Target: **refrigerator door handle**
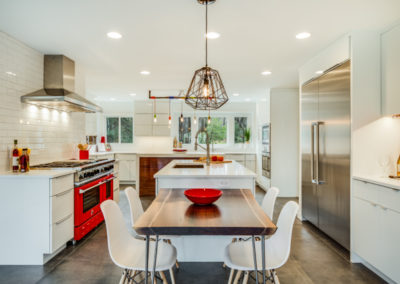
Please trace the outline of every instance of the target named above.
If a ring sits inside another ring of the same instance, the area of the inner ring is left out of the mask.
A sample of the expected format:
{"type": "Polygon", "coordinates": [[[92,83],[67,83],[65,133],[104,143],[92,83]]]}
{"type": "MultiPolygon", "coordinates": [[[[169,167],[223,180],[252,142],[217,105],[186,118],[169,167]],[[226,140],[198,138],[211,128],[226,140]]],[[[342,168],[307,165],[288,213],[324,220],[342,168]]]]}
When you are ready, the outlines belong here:
{"type": "Polygon", "coordinates": [[[314,140],[315,142],[315,131],[314,131],[316,123],[315,122],[311,123],[311,182],[316,185],[317,181],[315,178],[315,171],[314,173],[315,165],[315,155],[314,151],[315,145],[314,140]]]}
{"type": "Polygon", "coordinates": [[[322,122],[317,122],[315,123],[316,127],[316,138],[317,142],[316,149],[316,155],[317,159],[316,168],[316,184],[324,184],[325,182],[320,180],[319,171],[320,146],[320,125],[324,123],[322,122]]]}

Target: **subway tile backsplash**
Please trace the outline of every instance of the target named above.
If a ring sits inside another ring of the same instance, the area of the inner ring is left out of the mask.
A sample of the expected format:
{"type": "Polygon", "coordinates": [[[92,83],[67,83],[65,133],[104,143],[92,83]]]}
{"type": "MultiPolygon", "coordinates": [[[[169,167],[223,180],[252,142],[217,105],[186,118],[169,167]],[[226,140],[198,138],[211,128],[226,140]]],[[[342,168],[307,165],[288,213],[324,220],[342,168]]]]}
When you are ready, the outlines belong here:
{"type": "Polygon", "coordinates": [[[43,54],[31,48],[10,36],[0,31],[0,171],[10,170],[10,151],[13,145],[13,140],[18,139],[19,146],[31,148],[31,164],[34,164],[63,159],[77,158],[77,144],[85,141],[85,115],[81,113],[66,113],[20,103],[20,97],[43,87],[43,54]]]}

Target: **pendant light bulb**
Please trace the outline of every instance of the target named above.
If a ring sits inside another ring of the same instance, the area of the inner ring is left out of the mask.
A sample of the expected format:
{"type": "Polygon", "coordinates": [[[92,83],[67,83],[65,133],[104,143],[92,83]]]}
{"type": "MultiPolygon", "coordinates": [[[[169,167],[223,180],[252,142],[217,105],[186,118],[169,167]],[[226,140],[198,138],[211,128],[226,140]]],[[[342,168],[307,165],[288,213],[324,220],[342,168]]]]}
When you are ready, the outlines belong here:
{"type": "Polygon", "coordinates": [[[171,116],[169,116],[168,124],[171,125],[172,121],[171,120],[171,116]]]}
{"type": "Polygon", "coordinates": [[[203,93],[204,97],[207,97],[205,98],[209,97],[209,81],[206,77],[204,80],[203,93]]]}
{"type": "Polygon", "coordinates": [[[184,120],[183,113],[182,115],[181,113],[180,120],[183,124],[184,120]]]}
{"type": "Polygon", "coordinates": [[[154,114],[154,117],[153,120],[155,124],[157,122],[157,118],[156,114],[154,114]]]}
{"type": "Polygon", "coordinates": [[[194,124],[197,124],[197,119],[195,115],[193,120],[194,124]]]}
{"type": "Polygon", "coordinates": [[[211,122],[211,118],[212,117],[208,116],[208,124],[212,123],[211,122]]]}

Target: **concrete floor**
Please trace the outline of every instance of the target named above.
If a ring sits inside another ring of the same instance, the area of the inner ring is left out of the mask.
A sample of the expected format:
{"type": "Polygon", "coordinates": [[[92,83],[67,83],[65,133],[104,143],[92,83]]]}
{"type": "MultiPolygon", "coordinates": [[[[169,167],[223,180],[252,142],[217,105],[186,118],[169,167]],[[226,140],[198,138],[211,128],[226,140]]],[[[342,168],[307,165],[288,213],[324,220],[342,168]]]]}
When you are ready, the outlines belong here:
{"type": "MultiPolygon", "coordinates": [[[[281,283],[386,283],[360,264],[351,264],[348,260],[348,253],[311,225],[296,220],[294,228],[291,255],[287,263],[277,271],[281,283]]],[[[118,283],[122,270],[114,265],[109,256],[108,252],[105,227],[103,223],[94,231],[75,246],[69,246],[59,255],[43,266],[0,266],[0,283],[118,283]]],[[[222,267],[222,263],[181,263],[181,268],[175,274],[177,283],[205,284],[218,283],[227,283],[229,270],[222,267]]],[[[129,207],[125,196],[122,191],[120,205],[126,219],[127,225],[129,225],[129,207]]],[[[280,198],[277,200],[275,217],[277,218],[282,207],[290,199],[280,198]]],[[[264,192],[258,188],[256,197],[259,202],[263,199],[264,192]]],[[[152,198],[144,198],[142,202],[145,208],[151,203],[152,198]]],[[[250,279],[249,283],[256,283],[250,279]]]]}

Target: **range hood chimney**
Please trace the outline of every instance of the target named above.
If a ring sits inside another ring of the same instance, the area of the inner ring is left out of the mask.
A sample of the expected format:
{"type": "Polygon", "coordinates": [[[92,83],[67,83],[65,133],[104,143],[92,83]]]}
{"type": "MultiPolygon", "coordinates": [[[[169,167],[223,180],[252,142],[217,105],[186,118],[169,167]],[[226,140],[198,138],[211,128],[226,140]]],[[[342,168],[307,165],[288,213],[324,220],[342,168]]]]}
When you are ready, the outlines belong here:
{"type": "Polygon", "coordinates": [[[102,112],[102,108],[96,105],[75,93],[75,65],[74,61],[63,55],[44,55],[44,88],[21,97],[21,102],[69,112],[102,112]]]}

